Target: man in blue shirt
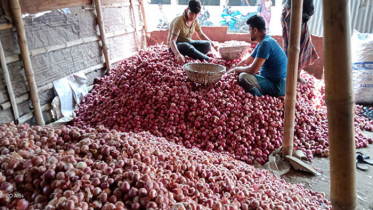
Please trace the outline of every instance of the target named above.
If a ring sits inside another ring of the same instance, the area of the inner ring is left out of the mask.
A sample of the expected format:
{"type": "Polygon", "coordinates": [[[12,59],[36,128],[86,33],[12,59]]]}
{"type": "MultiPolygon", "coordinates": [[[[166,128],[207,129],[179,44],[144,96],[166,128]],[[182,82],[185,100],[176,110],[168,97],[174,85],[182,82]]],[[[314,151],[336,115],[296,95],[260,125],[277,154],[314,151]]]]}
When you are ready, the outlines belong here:
{"type": "Polygon", "coordinates": [[[245,91],[258,96],[265,95],[276,96],[281,96],[285,95],[287,62],[287,57],[284,51],[272,37],[266,34],[265,21],[261,16],[255,15],[247,20],[247,24],[249,25],[249,31],[252,41],[257,41],[258,43],[252,54],[248,58],[241,61],[238,66],[230,70],[240,74],[239,77],[239,83],[245,90],[245,91]]]}

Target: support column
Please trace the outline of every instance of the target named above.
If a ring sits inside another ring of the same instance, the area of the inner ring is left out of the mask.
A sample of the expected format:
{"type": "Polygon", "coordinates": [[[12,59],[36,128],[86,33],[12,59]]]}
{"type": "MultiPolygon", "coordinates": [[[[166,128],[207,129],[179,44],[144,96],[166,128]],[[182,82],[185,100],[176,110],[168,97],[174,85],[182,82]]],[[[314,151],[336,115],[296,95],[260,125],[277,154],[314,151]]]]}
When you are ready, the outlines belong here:
{"type": "Polygon", "coordinates": [[[107,46],[107,42],[106,37],[104,23],[102,11],[101,4],[100,0],[94,0],[97,16],[99,28],[100,30],[100,37],[102,45],[105,61],[106,67],[108,74],[111,70],[110,58],[107,46]]]}
{"type": "Polygon", "coordinates": [[[324,61],[325,71],[325,99],[327,107],[328,118],[330,157],[331,199],[333,210],[356,210],[356,174],[354,118],[354,98],[352,86],[352,70],[350,50],[349,0],[323,0],[324,22],[324,52],[325,57],[324,61]]]}
{"type": "Polygon", "coordinates": [[[282,149],[283,157],[287,155],[292,156],[293,147],[294,129],[294,120],[295,110],[296,94],[297,78],[300,47],[301,26],[302,20],[302,15],[303,1],[298,0],[296,1],[292,1],[291,14],[290,32],[289,43],[288,55],[287,74],[286,84],[285,103],[285,108],[284,131],[284,137],[282,149]]]}
{"type": "Polygon", "coordinates": [[[23,64],[29,88],[30,94],[31,99],[34,111],[34,115],[36,120],[37,125],[46,125],[43,118],[39,100],[38,92],[37,87],[34,76],[34,72],[32,66],[28,48],[27,43],[26,35],[24,27],[20,5],[18,0],[10,0],[10,4],[14,20],[17,33],[18,41],[21,53],[21,57],[23,61],[23,64]]]}

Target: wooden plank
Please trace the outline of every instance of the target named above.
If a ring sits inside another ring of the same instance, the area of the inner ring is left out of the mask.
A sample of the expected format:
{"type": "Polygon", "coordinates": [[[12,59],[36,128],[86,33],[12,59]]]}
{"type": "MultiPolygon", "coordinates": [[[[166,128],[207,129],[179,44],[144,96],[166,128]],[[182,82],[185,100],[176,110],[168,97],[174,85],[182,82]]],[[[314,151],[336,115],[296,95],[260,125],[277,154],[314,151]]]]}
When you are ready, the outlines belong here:
{"type": "MultiPolygon", "coordinates": [[[[105,67],[105,63],[101,63],[103,64],[98,64],[96,65],[83,70],[78,70],[81,71],[82,71],[86,74],[91,72],[105,67]]],[[[136,52],[132,52],[121,57],[110,60],[110,63],[116,63],[122,60],[128,59],[129,58],[138,53],[136,52]]],[[[45,85],[37,88],[40,94],[41,93],[48,90],[53,88],[53,83],[49,83],[45,85]]],[[[30,98],[28,93],[27,93],[16,98],[16,104],[19,104],[29,99],[30,98]]],[[[7,109],[11,107],[11,103],[10,102],[7,102],[0,104],[0,111],[6,110],[7,109]]]]}
{"type": "MultiPolygon", "coordinates": [[[[111,4],[103,5],[100,7],[105,8],[119,8],[132,6],[130,4],[130,2],[125,2],[127,3],[111,4]]],[[[82,7],[84,8],[82,9],[87,10],[95,10],[95,9],[93,5],[86,5],[82,7]]],[[[141,5],[137,2],[133,4],[135,5],[133,6],[137,6],[141,5]]]]}
{"type": "Polygon", "coordinates": [[[0,24],[0,30],[4,30],[13,28],[15,26],[11,24],[5,24],[7,23],[3,24],[0,24]]]}
{"type": "MultiPolygon", "coordinates": [[[[50,10],[54,10],[73,7],[78,6],[88,5],[92,5],[93,1],[91,0],[19,0],[22,11],[22,14],[28,13],[33,14],[50,10]]],[[[129,0],[102,0],[102,6],[121,4],[125,3],[129,3],[129,0]]],[[[8,4],[6,0],[2,0],[2,2],[4,6],[4,10],[7,11],[11,11],[6,8],[9,8],[8,4]]]]}
{"type": "Polygon", "coordinates": [[[104,18],[102,13],[101,2],[100,0],[94,0],[95,5],[96,9],[97,18],[100,31],[100,35],[103,51],[106,64],[107,71],[110,73],[111,69],[110,58],[107,45],[107,42],[105,28],[104,18]]]}
{"type": "MultiPolygon", "coordinates": [[[[58,50],[64,49],[82,44],[100,40],[100,36],[93,36],[91,37],[83,38],[67,42],[65,44],[61,44],[49,46],[44,47],[36,49],[30,51],[30,56],[35,56],[46,53],[51,52],[58,50]]],[[[127,30],[116,31],[109,33],[106,34],[107,38],[111,38],[127,34],[132,33],[135,31],[133,27],[132,29],[127,30]]],[[[7,56],[6,58],[6,62],[7,64],[21,60],[20,54],[16,54],[16,55],[7,56]]]]}
{"type": "Polygon", "coordinates": [[[17,125],[19,122],[19,115],[16,101],[13,89],[11,82],[11,80],[6,62],[5,55],[1,42],[0,40],[0,54],[1,66],[3,70],[4,79],[5,79],[9,97],[11,104],[12,107],[14,120],[17,125]]]}
{"type": "Polygon", "coordinates": [[[90,5],[92,4],[92,0],[19,0],[22,11],[22,14],[31,13],[29,14],[34,14],[40,12],[51,10],[55,10],[60,9],[73,7],[78,6],[86,5],[90,5]]]}
{"type": "Polygon", "coordinates": [[[101,5],[104,6],[116,5],[129,3],[129,0],[101,0],[101,5]]]}
{"type": "MultiPolygon", "coordinates": [[[[93,1],[91,0],[20,0],[19,2],[22,10],[22,14],[30,13],[31,14],[35,14],[35,13],[47,11],[73,7],[78,6],[92,5],[93,1]]],[[[101,3],[103,7],[118,7],[118,5],[129,5],[129,0],[102,0],[102,3],[101,3]]],[[[1,3],[6,15],[10,16],[11,12],[8,0],[1,0],[1,3]]]]}

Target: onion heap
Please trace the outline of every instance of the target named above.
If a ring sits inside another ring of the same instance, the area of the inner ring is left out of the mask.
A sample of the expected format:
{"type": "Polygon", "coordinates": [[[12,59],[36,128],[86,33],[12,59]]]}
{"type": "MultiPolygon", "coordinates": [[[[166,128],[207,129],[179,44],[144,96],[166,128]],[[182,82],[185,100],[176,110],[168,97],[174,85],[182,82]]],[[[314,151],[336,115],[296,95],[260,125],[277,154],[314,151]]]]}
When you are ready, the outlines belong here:
{"type": "Polygon", "coordinates": [[[91,128],[84,129],[68,126],[56,128],[35,126],[31,127],[27,124],[21,124],[17,126],[12,123],[0,125],[0,188],[2,195],[9,194],[22,196],[0,196],[0,209],[43,209],[50,210],[59,209],[76,210],[99,209],[113,210],[134,209],[212,209],[216,210],[225,209],[331,209],[331,205],[324,194],[305,189],[300,185],[287,184],[283,179],[278,179],[265,170],[257,169],[241,161],[237,161],[230,156],[215,152],[202,151],[196,148],[189,149],[169,141],[162,137],[155,137],[148,132],[134,133],[123,133],[100,126],[95,129],[91,128]]]}
{"type": "MultiPolygon", "coordinates": [[[[93,90],[87,96],[76,112],[77,116],[72,124],[83,129],[102,125],[108,128],[123,132],[136,132],[148,131],[157,137],[164,137],[171,142],[190,148],[198,148],[208,151],[216,151],[226,154],[250,164],[255,161],[262,164],[268,161],[268,155],[282,144],[283,136],[284,97],[263,96],[259,97],[246,93],[237,81],[239,75],[232,73],[224,76],[217,83],[206,86],[194,83],[188,79],[180,64],[176,63],[174,56],[168,50],[166,46],[157,45],[141,51],[136,56],[124,61],[111,71],[111,74],[97,80],[93,90]]],[[[314,155],[329,156],[328,139],[327,112],[325,102],[325,93],[323,81],[317,80],[306,73],[301,76],[306,79],[307,83],[297,85],[297,94],[294,137],[294,148],[302,150],[311,161],[314,155]]],[[[373,123],[366,118],[359,116],[355,116],[355,141],[358,148],[367,146],[373,140],[361,134],[361,130],[372,130],[373,123]]],[[[241,60],[227,61],[218,58],[214,62],[226,66],[228,70],[241,60]]],[[[356,113],[361,113],[361,107],[356,105],[356,113]]],[[[200,61],[187,58],[187,62],[200,62],[200,61]]]]}

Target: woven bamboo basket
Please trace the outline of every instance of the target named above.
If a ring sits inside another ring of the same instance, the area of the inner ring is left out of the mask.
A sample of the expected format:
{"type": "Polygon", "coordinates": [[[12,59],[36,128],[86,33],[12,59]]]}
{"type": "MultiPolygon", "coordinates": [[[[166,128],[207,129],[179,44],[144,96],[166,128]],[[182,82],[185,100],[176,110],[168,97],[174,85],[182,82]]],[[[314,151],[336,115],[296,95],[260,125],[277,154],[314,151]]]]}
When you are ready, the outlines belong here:
{"type": "Polygon", "coordinates": [[[226,67],[217,64],[197,63],[188,63],[183,66],[183,68],[186,72],[188,78],[194,82],[206,85],[209,84],[217,82],[226,71],[226,67]]]}
{"type": "Polygon", "coordinates": [[[241,44],[243,45],[235,46],[231,46],[223,47],[219,48],[219,52],[222,58],[226,60],[232,60],[237,59],[242,57],[247,53],[250,48],[251,45],[249,44],[241,44]]]}

